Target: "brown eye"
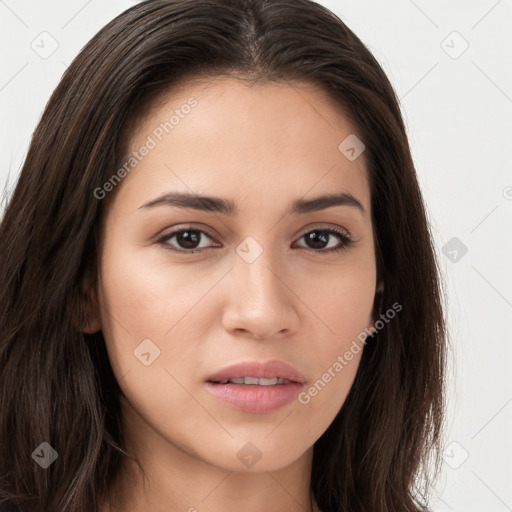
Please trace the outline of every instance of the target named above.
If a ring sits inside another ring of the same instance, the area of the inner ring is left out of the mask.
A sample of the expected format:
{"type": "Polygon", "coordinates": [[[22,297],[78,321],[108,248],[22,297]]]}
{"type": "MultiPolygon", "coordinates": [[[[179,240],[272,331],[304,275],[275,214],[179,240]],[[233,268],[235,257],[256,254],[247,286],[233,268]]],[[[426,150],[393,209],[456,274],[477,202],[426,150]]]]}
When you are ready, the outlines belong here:
{"type": "Polygon", "coordinates": [[[194,253],[209,247],[200,246],[202,239],[207,238],[212,239],[207,232],[197,228],[185,228],[176,230],[164,236],[157,241],[165,245],[168,250],[172,250],[178,252],[187,252],[194,253]],[[175,243],[171,244],[170,241],[175,238],[175,243]],[[178,246],[176,249],[173,245],[178,246]]]}
{"type": "Polygon", "coordinates": [[[353,241],[348,235],[340,231],[333,229],[315,229],[305,234],[301,237],[305,240],[308,247],[309,248],[317,252],[322,252],[341,251],[347,248],[353,241]],[[339,241],[338,245],[333,247],[329,247],[329,244],[334,235],[339,241]]]}

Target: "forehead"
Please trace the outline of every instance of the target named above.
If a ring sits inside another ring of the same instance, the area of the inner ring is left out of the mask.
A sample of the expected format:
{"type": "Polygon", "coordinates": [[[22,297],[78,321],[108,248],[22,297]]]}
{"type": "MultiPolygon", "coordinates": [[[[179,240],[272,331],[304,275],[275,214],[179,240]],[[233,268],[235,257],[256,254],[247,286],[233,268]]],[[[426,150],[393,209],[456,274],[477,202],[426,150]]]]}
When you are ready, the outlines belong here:
{"type": "Polygon", "coordinates": [[[139,156],[116,191],[121,201],[131,201],[131,206],[170,190],[237,198],[246,204],[264,196],[288,204],[291,198],[344,191],[355,195],[369,209],[370,195],[364,150],[356,159],[346,157],[347,142],[362,139],[339,105],[322,89],[306,82],[270,82],[249,84],[233,78],[218,77],[214,79],[199,79],[183,83],[155,99],[145,115],[134,128],[129,138],[126,160],[138,152],[139,156]]]}

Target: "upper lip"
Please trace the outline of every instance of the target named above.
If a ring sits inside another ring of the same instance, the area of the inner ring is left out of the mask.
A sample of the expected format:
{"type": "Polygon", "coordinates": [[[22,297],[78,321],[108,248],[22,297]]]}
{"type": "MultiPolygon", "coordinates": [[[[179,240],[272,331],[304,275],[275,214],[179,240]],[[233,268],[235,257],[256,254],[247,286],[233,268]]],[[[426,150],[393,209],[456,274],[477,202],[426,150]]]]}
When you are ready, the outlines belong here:
{"type": "Polygon", "coordinates": [[[279,360],[264,361],[266,362],[252,361],[243,362],[229,366],[210,376],[206,380],[210,382],[218,382],[223,380],[227,380],[235,378],[245,377],[266,378],[266,379],[277,378],[285,379],[302,384],[306,382],[305,377],[297,370],[291,366],[279,360]]]}

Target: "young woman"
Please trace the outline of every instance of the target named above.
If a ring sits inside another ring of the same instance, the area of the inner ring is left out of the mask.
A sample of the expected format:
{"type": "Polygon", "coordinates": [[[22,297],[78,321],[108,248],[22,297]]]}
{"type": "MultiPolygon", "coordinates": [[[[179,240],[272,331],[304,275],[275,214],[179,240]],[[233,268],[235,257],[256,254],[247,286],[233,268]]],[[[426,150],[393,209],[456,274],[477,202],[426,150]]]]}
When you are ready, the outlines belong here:
{"type": "Polygon", "coordinates": [[[64,74],[35,131],[23,169],[0,226],[0,499],[7,510],[58,512],[291,511],[410,512],[424,509],[438,466],[442,424],[445,332],[438,272],[424,207],[397,98],[381,67],[361,41],[331,11],[307,0],[150,0],[130,8],[102,29],[85,47],[64,74]]]}

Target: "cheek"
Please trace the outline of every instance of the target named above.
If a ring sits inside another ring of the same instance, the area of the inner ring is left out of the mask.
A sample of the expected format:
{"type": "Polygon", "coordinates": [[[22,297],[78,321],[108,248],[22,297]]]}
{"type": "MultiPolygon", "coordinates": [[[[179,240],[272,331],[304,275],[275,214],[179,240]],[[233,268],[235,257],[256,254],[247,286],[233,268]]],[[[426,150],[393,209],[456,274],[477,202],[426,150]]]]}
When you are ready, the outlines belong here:
{"type": "MultiPolygon", "coordinates": [[[[103,260],[102,294],[104,308],[102,321],[117,329],[124,328],[125,336],[128,331],[134,341],[141,336],[146,337],[161,337],[173,327],[207,291],[214,277],[204,280],[190,275],[191,271],[179,265],[164,265],[159,261],[152,260],[150,251],[146,248],[135,250],[128,248],[124,250],[105,250],[103,260]]],[[[114,240],[111,245],[116,245],[114,240]]]]}
{"type": "Polygon", "coordinates": [[[309,280],[310,288],[304,287],[302,294],[305,303],[312,305],[315,329],[315,338],[312,346],[304,348],[303,360],[306,356],[311,363],[313,371],[307,386],[297,399],[306,412],[304,416],[304,427],[313,438],[322,434],[340,410],[351,388],[359,366],[364,347],[364,341],[372,324],[372,309],[375,290],[375,273],[371,265],[357,269],[353,267],[338,271],[335,278],[316,281],[315,287],[309,280]]]}
{"type": "Polygon", "coordinates": [[[202,282],[170,267],[163,268],[149,261],[143,250],[135,251],[117,244],[113,237],[104,251],[102,261],[102,277],[100,291],[102,329],[113,372],[130,406],[146,419],[152,419],[154,428],[173,424],[173,411],[179,408],[181,416],[180,423],[185,430],[191,427],[200,412],[197,404],[182,385],[185,377],[175,369],[189,369],[194,364],[194,352],[198,348],[187,342],[188,320],[187,314],[211,286],[211,280],[202,282]]]}
{"type": "Polygon", "coordinates": [[[353,384],[359,366],[363,348],[359,346],[345,351],[338,351],[330,355],[329,361],[321,365],[317,375],[298,396],[298,407],[303,409],[301,416],[303,420],[301,427],[307,433],[308,437],[315,440],[322,435],[332,422],[342,407],[353,384]],[[350,353],[350,360],[346,359],[346,353],[350,353]]]}
{"type": "Polygon", "coordinates": [[[186,371],[197,362],[200,341],[207,338],[207,329],[217,318],[209,307],[214,299],[213,287],[226,271],[222,268],[215,270],[205,268],[203,272],[186,265],[170,265],[160,254],[156,254],[146,248],[124,247],[112,236],[103,252],[100,294],[102,329],[112,367],[118,380],[130,371],[130,380],[141,383],[142,387],[157,387],[162,381],[167,386],[176,387],[179,396],[179,388],[166,371],[172,372],[180,381],[191,376],[186,371]]]}
{"type": "Polygon", "coordinates": [[[376,276],[375,265],[371,257],[366,260],[362,257],[345,265],[340,265],[328,271],[316,272],[304,272],[303,277],[296,280],[297,287],[293,289],[309,308],[312,314],[312,318],[318,320],[318,329],[315,337],[317,346],[321,345],[322,353],[331,353],[343,349],[349,339],[355,337],[362,331],[372,325],[372,311],[375,293],[375,284],[376,276]]]}

